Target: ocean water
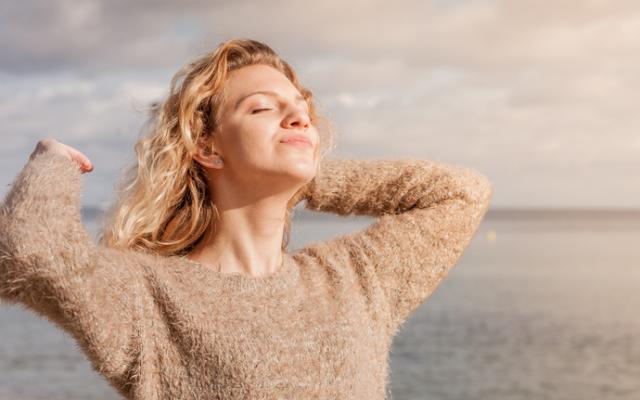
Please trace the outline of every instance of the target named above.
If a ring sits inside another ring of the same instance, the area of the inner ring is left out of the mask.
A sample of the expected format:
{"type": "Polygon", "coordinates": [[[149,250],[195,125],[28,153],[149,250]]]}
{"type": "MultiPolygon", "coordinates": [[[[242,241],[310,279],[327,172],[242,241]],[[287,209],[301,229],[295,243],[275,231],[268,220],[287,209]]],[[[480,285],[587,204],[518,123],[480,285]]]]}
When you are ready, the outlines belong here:
{"type": "MultiPolygon", "coordinates": [[[[412,315],[395,338],[391,353],[391,400],[423,399],[579,399],[640,400],[640,219],[609,220],[601,217],[595,222],[586,217],[567,224],[557,220],[493,218],[488,214],[467,250],[434,294],[412,315]]],[[[0,309],[0,399],[118,399],[116,392],[94,371],[71,337],[51,325],[48,321],[18,307],[3,305],[0,309]]],[[[291,249],[295,249],[312,240],[321,240],[363,228],[371,222],[370,218],[341,218],[324,215],[319,217],[294,220],[291,249]]],[[[90,232],[96,232],[96,218],[86,217],[85,223],[90,232]]]]}

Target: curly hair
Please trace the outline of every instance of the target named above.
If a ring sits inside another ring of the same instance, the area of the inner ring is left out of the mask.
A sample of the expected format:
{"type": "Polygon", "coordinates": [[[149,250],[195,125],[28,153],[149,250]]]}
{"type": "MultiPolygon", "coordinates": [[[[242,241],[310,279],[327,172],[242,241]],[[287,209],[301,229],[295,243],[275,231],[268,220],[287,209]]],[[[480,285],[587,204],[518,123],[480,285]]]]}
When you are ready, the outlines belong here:
{"type": "MultiPolygon", "coordinates": [[[[220,122],[220,107],[225,97],[224,84],[230,72],[246,66],[261,64],[272,66],[283,73],[300,92],[308,104],[311,123],[318,127],[320,138],[318,149],[321,158],[334,146],[333,129],[327,119],[317,115],[312,92],[301,85],[293,68],[266,44],[251,39],[233,39],[222,43],[213,51],[200,56],[180,69],[172,78],[168,95],[163,101],[151,104],[149,117],[135,146],[136,161],[126,169],[116,184],[116,200],[104,215],[98,242],[109,247],[135,249],[165,255],[186,255],[203,238],[208,228],[220,216],[211,198],[203,167],[193,159],[199,142],[215,134],[220,122]]],[[[298,190],[287,203],[282,249],[286,249],[290,239],[292,209],[303,197],[308,184],[298,190]]]]}

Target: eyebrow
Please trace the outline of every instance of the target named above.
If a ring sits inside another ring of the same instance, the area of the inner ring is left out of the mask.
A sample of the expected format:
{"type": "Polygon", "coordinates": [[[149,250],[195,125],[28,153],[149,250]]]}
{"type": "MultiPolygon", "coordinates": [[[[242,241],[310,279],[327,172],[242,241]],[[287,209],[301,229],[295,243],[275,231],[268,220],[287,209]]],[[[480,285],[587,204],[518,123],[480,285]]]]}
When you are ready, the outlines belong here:
{"type": "MultiPolygon", "coordinates": [[[[284,97],[274,91],[268,90],[259,90],[261,91],[256,91],[243,96],[237,101],[235,105],[235,109],[237,110],[242,102],[249,97],[254,95],[257,94],[261,94],[279,98],[280,98],[284,97]]],[[[306,101],[304,97],[298,94],[295,98],[297,102],[306,102],[306,101]]]]}

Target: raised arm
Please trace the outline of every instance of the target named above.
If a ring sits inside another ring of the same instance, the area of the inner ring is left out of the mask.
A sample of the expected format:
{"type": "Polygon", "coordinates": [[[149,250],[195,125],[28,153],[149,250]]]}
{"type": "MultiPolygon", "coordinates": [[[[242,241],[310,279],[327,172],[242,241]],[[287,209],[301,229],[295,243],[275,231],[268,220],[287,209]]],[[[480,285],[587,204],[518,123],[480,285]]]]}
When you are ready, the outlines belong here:
{"type": "Polygon", "coordinates": [[[380,304],[377,300],[381,297],[387,322],[392,333],[431,295],[460,257],[472,239],[489,205],[493,189],[487,178],[476,170],[456,165],[420,159],[388,160],[349,160],[323,159],[316,177],[310,184],[306,196],[306,208],[315,211],[333,212],[339,215],[365,215],[377,217],[376,221],[364,229],[325,241],[312,243],[299,251],[317,257],[330,257],[347,263],[355,273],[372,304],[380,304]]]}
{"type": "Polygon", "coordinates": [[[139,321],[142,317],[144,284],[142,268],[146,257],[131,251],[121,251],[95,246],[81,223],[80,208],[81,173],[76,163],[62,155],[50,151],[37,154],[23,168],[14,181],[0,207],[0,299],[13,304],[20,304],[45,317],[75,337],[92,362],[94,368],[118,385],[132,360],[130,352],[139,333],[139,321]]]}

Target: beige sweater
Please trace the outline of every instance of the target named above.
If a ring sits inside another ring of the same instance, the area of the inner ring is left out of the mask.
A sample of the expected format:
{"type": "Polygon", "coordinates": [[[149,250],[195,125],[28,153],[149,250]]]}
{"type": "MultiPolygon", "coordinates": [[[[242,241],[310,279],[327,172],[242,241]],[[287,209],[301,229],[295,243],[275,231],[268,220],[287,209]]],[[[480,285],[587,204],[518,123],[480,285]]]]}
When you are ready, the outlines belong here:
{"type": "Polygon", "coordinates": [[[185,257],[169,257],[97,246],[83,227],[80,216],[81,173],[73,160],[47,151],[30,160],[16,178],[0,209],[0,298],[10,303],[19,303],[44,316],[74,337],[97,371],[127,399],[384,399],[390,396],[388,366],[390,345],[401,324],[433,293],[471,241],[489,205],[493,187],[486,177],[473,169],[420,159],[388,160],[324,160],[306,198],[306,209],[378,217],[372,224],[360,231],[309,244],[292,254],[287,254],[279,271],[265,278],[217,272],[185,257]]]}

